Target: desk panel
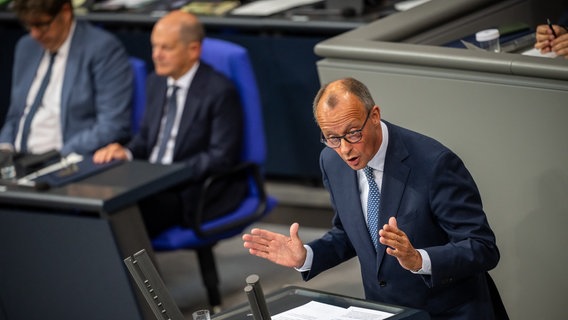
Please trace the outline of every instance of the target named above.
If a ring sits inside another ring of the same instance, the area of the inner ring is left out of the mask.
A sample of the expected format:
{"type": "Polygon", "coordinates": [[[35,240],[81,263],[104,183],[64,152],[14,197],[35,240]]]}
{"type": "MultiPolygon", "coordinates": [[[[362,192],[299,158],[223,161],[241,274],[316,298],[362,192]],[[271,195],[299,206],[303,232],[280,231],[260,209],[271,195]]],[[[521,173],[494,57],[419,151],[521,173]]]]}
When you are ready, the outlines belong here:
{"type": "Polygon", "coordinates": [[[100,219],[71,216],[64,212],[54,211],[50,213],[0,209],[0,318],[8,320],[73,319],[93,320],[108,319],[142,319],[134,292],[122,261],[122,255],[115,242],[109,221],[100,219]]]}
{"type": "Polygon", "coordinates": [[[64,186],[43,191],[9,186],[1,188],[0,195],[0,314],[7,314],[7,320],[20,319],[152,319],[152,314],[146,304],[137,304],[143,298],[137,291],[133,291],[122,259],[144,248],[153,259],[153,250],[137,206],[138,200],[173,186],[187,179],[192,172],[182,165],[158,165],[140,161],[134,161],[120,164],[98,174],[64,186]]]}

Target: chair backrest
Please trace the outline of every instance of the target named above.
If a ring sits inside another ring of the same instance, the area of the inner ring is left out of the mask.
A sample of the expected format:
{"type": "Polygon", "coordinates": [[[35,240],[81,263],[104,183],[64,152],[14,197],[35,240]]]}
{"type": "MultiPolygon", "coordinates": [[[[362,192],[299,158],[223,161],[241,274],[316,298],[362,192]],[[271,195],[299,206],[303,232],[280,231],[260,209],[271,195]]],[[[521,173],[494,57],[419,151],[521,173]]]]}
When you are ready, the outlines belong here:
{"type": "Polygon", "coordinates": [[[146,65],[145,61],[141,59],[134,57],[130,57],[129,61],[133,71],[133,93],[131,111],[131,123],[132,135],[138,132],[142,117],[144,112],[145,104],[145,86],[147,74],[146,65]]]}
{"type": "Polygon", "coordinates": [[[207,38],[203,40],[201,59],[226,76],[233,81],[240,95],[244,116],[244,133],[242,161],[247,162],[254,162],[260,166],[264,165],[266,158],[266,149],[265,134],[263,125],[262,110],[258,89],[254,73],[247,50],[243,47],[237,44],[223,40],[210,38],[207,38]]]}

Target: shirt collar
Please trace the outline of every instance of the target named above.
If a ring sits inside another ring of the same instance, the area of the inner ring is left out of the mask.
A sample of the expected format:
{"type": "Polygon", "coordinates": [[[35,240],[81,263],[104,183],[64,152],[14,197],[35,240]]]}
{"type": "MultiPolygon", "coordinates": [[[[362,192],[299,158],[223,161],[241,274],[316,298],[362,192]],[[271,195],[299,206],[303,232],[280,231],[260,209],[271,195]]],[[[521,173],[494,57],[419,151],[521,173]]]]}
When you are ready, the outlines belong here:
{"type": "Polygon", "coordinates": [[[383,172],[384,170],[384,165],[386,157],[386,151],[388,147],[389,136],[388,133],[388,129],[385,123],[381,120],[382,141],[380,147],[378,151],[373,158],[369,161],[367,165],[376,170],[383,172]]]}
{"type": "Polygon", "coordinates": [[[194,77],[199,66],[199,61],[197,61],[184,75],[179,78],[180,79],[174,80],[172,77],[168,77],[167,80],[168,87],[175,85],[181,89],[187,90],[189,87],[194,77]]]}

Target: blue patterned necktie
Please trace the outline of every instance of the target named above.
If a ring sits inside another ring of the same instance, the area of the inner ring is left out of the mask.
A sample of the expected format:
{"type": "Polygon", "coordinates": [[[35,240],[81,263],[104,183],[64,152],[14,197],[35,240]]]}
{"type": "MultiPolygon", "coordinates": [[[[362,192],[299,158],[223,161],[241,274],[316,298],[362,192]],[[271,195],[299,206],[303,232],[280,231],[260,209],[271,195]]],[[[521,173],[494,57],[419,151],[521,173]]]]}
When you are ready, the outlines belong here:
{"type": "Polygon", "coordinates": [[[34,116],[42,102],[45,91],[49,83],[51,75],[52,69],[53,64],[56,53],[50,53],[50,57],[49,64],[48,68],[41,83],[37,93],[35,99],[28,112],[24,121],[22,129],[21,144],[20,151],[25,153],[27,150],[27,145],[31,128],[31,124],[34,116]]]}
{"type": "Polygon", "coordinates": [[[374,178],[373,168],[368,166],[364,168],[364,172],[368,182],[369,186],[369,191],[367,205],[367,221],[368,229],[375,247],[378,248],[378,224],[380,201],[380,193],[377,185],[374,178]]]}
{"type": "Polygon", "coordinates": [[[159,147],[158,154],[156,161],[159,163],[161,163],[167,147],[167,144],[170,138],[176,115],[177,109],[177,91],[179,87],[174,85],[172,87],[172,91],[169,97],[166,109],[166,120],[164,128],[162,132],[162,136],[159,147]]]}

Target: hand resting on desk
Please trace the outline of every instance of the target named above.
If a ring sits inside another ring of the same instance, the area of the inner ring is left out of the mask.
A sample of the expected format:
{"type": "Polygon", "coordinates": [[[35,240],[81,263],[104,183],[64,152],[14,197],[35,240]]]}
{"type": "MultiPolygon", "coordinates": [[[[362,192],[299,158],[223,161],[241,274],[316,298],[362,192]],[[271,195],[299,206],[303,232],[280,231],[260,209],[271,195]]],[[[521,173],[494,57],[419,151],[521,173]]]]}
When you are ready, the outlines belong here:
{"type": "Polygon", "coordinates": [[[112,143],[96,151],[93,156],[93,162],[96,164],[107,163],[113,160],[130,160],[131,158],[129,154],[128,149],[124,147],[118,143],[112,143]]]}

